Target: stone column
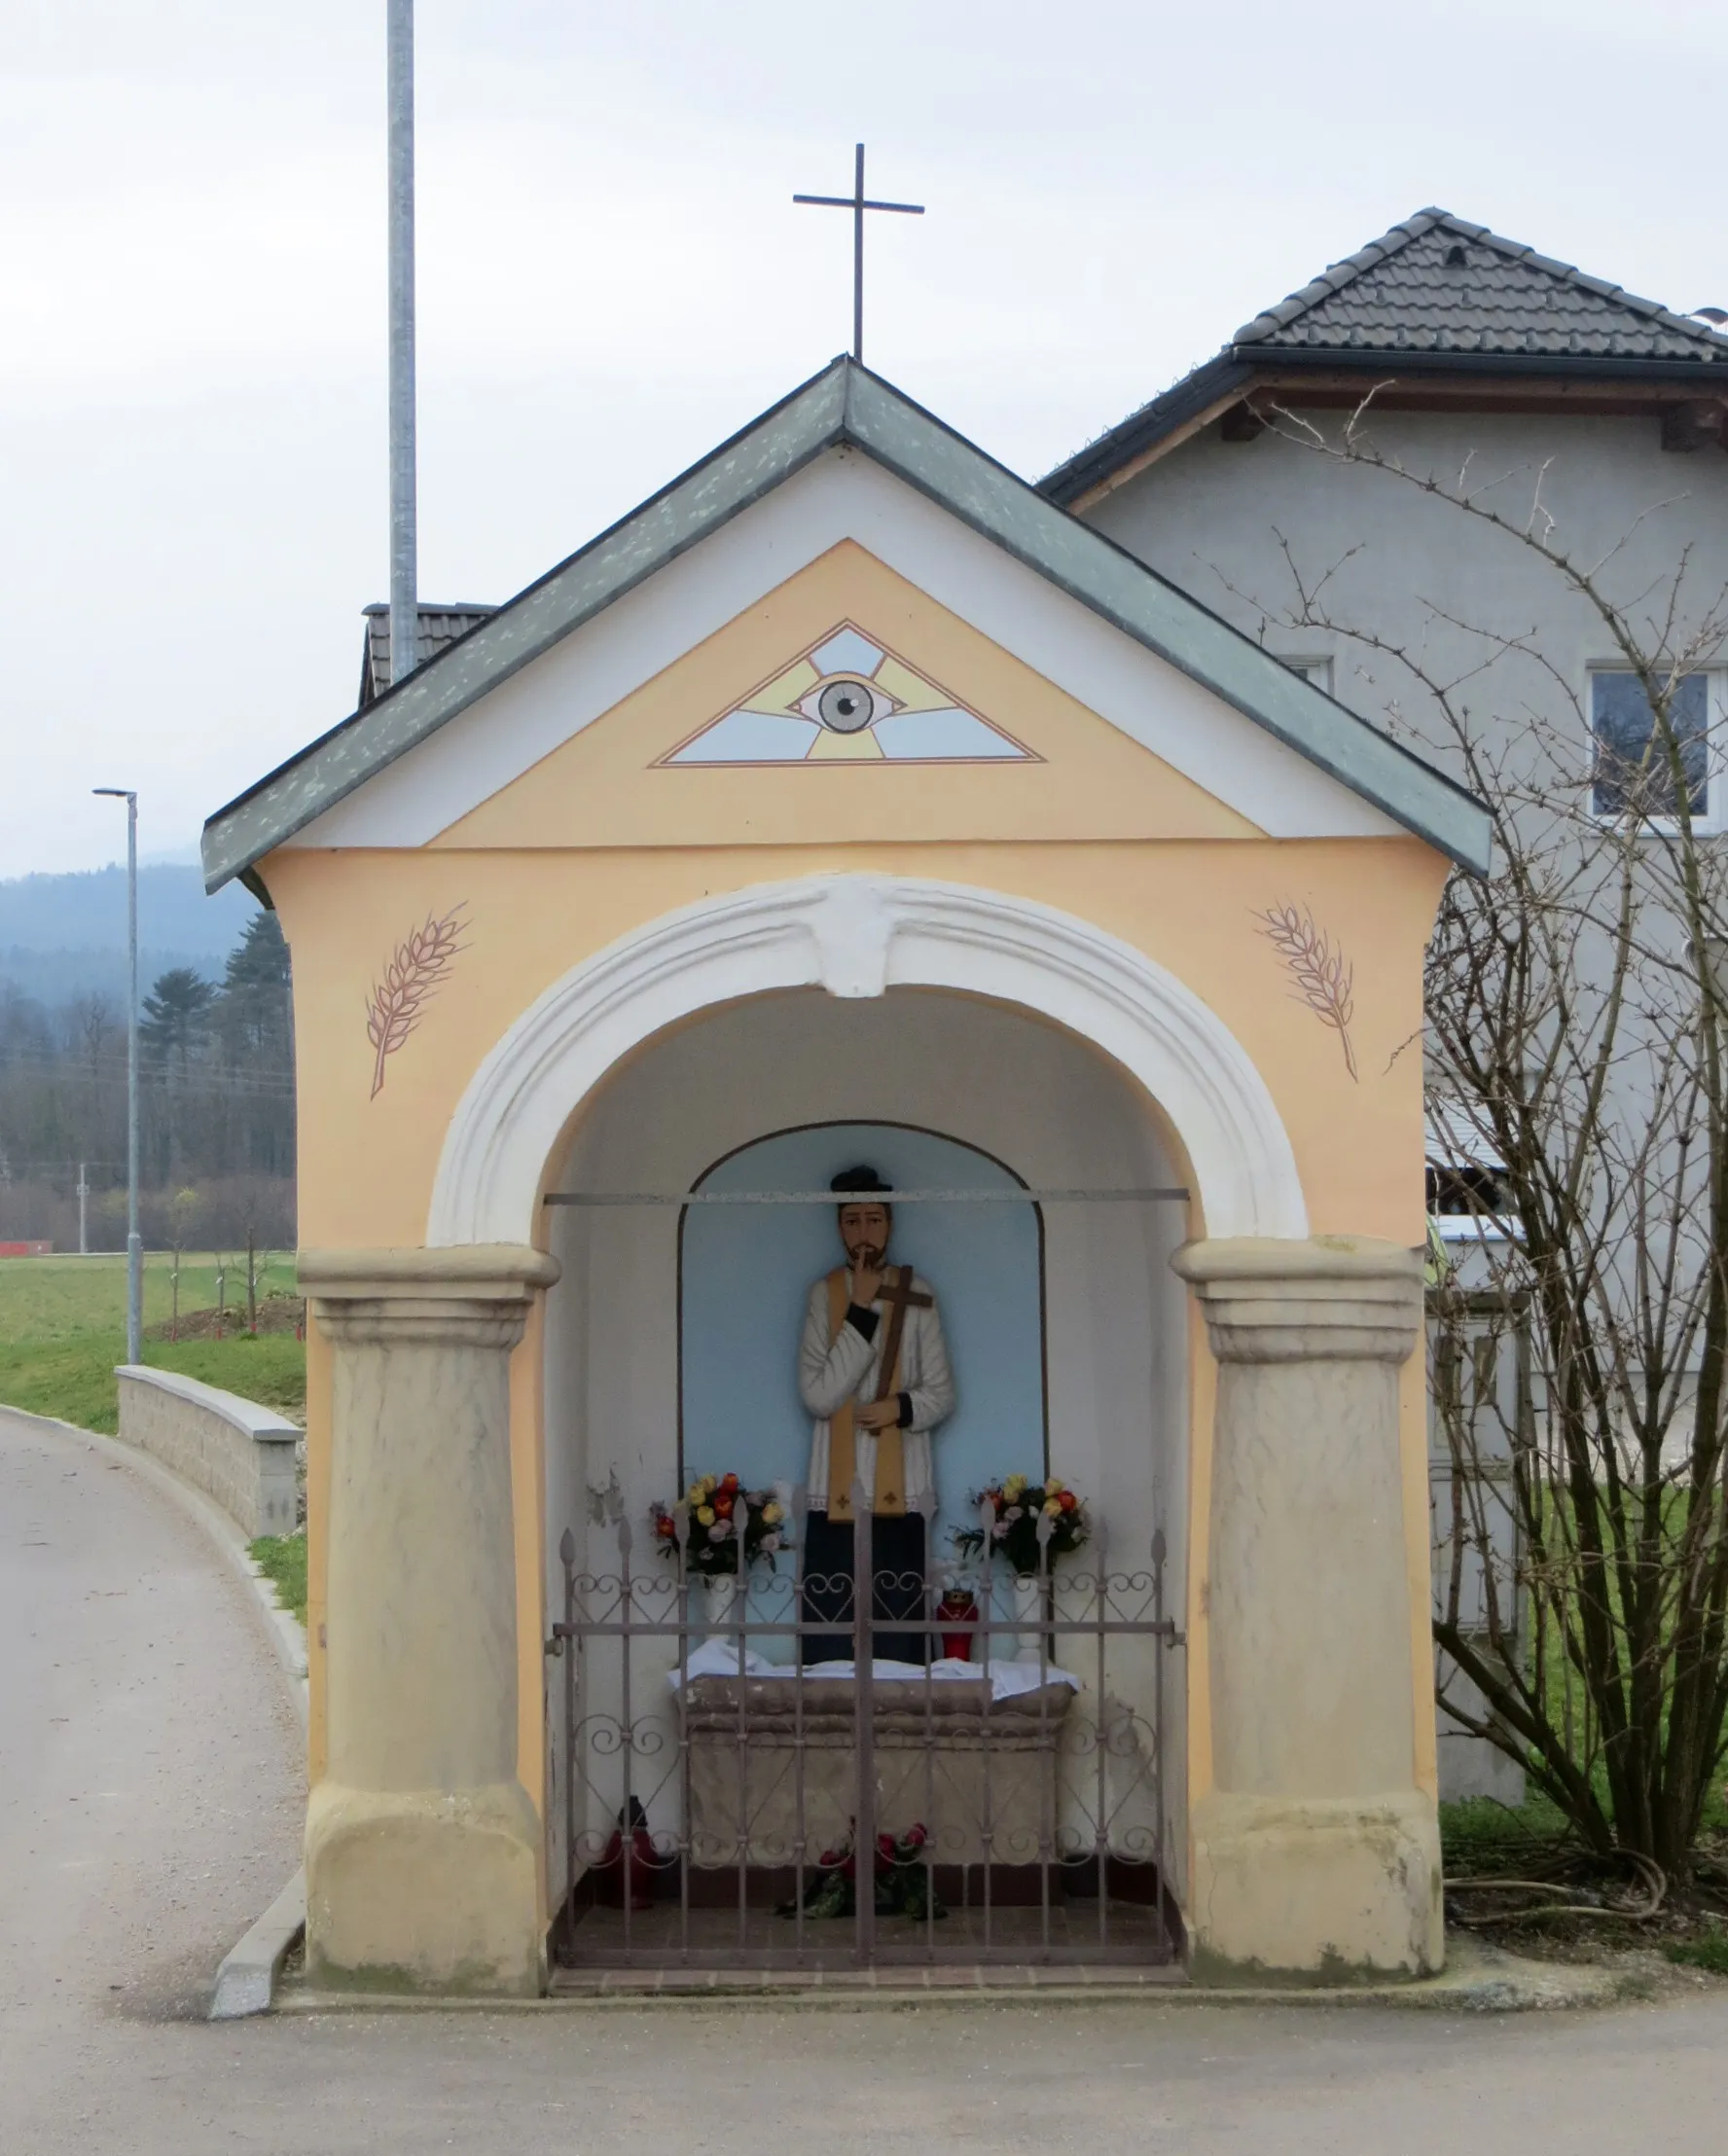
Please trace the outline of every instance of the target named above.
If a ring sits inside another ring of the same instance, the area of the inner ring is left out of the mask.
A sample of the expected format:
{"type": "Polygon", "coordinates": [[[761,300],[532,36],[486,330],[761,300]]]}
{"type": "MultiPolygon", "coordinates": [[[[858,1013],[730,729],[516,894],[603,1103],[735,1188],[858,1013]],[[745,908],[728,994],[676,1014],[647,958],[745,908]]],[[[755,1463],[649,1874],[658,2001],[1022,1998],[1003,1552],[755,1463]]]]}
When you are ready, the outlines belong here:
{"type": "Polygon", "coordinates": [[[1434,1710],[1415,1681],[1399,1414],[1399,1368],[1415,1349],[1422,1322],[1422,1259],[1392,1244],[1343,1236],[1299,1242],[1245,1238],[1187,1244],[1172,1261],[1199,1295],[1218,1367],[1206,1582],[1214,1785],[1192,1806],[1194,1956],[1197,1972],[1246,1980],[1277,1975],[1320,1982],[1437,1968],[1443,1959],[1440,1862],[1435,1800],[1415,1785],[1415,1716],[1434,1710]]]}
{"type": "Polygon", "coordinates": [[[534,1295],[558,1276],[557,1261],[528,1247],[302,1251],[298,1273],[333,1356],[326,1638],[327,1778],[311,1792],[306,1838],[308,1980],[316,1986],[533,1995],[543,1987],[544,1936],[538,1886],[541,1830],[535,1808],[518,1779],[518,1659],[508,1365],[534,1295]]]}

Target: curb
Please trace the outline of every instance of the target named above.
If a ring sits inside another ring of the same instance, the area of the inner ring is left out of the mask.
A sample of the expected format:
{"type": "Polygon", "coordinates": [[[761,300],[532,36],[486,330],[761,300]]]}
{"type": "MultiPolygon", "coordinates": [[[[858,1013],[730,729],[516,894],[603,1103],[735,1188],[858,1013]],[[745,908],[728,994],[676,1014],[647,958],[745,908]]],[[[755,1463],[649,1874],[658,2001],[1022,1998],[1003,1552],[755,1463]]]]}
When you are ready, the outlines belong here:
{"type": "Polygon", "coordinates": [[[269,2012],[283,1958],[304,1933],[306,1918],[306,1884],[304,1866],[220,1964],[208,2019],[213,2022],[246,2018],[269,2012]]]}
{"type": "Polygon", "coordinates": [[[972,2007],[1069,2008],[1131,2004],[1154,2010],[1216,2007],[1368,2009],[1480,2014],[1558,2011],[1603,2007],[1647,1995],[1647,1982],[1634,1971],[1530,1961],[1455,1933],[1448,1938],[1450,1965],[1439,1975],[1407,1983],[1345,1987],[1204,1987],[1176,1982],[1129,1984],[1042,1982],[1028,1969],[1026,1981],[914,1987],[903,1983],[830,1988],[789,1985],[766,1972],[755,1982],[719,1971],[678,1988],[651,1989],[619,1983],[612,1989],[563,1992],[533,1999],[318,1992],[292,1981],[274,1994],[274,2011],[313,2015],[441,2013],[554,2014],[636,2012],[893,2012],[972,2007]]]}
{"type": "Polygon", "coordinates": [[[164,1495],[200,1528],[233,1573],[250,1589],[249,1602],[255,1607],[274,1655],[288,1679],[303,1729],[307,1721],[307,1666],[305,1636],[297,1620],[277,1603],[274,1588],[250,1557],[244,1532],[211,1499],[140,1450],[109,1436],[0,1403],[0,1420],[10,1419],[32,1429],[76,1442],[133,1471],[164,1495]]]}

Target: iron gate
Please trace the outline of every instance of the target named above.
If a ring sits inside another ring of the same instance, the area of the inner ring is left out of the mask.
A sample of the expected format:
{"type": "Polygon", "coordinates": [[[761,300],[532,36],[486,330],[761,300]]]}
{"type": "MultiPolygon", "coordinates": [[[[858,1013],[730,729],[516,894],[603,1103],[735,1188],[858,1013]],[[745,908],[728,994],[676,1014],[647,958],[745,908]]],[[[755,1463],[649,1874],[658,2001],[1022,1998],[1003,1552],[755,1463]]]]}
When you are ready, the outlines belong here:
{"type": "MultiPolygon", "coordinates": [[[[1528,1638],[1525,1553],[1516,1463],[1531,1455],[1535,1443],[1529,1299],[1494,1288],[1467,1289],[1450,1283],[1426,1295],[1428,1360],[1428,1424],[1432,1590],[1434,1618],[1451,1622],[1487,1651],[1518,1665],[1542,1649],[1538,1598],[1536,1638],[1528,1638]]],[[[1443,1649],[1435,1648],[1440,1790],[1443,1801],[1482,1797],[1515,1808],[1525,1801],[1525,1775],[1521,1764],[1448,1710],[1449,1703],[1479,1727],[1490,1719],[1486,1701],[1443,1649]]]]}
{"type": "Polygon", "coordinates": [[[562,1732],[555,1771],[560,1815],[562,1894],[554,1943],[568,1967],[849,1968],[917,1963],[1161,1963],[1174,1960],[1176,1921],[1169,1887],[1164,1745],[1167,1661],[1183,1637],[1164,1609],[1165,1538],[1155,1535],[1143,1569],[1109,1572],[1096,1533],[1086,1568],[992,1582],[969,1627],[943,1613],[929,1578],[872,1576],[862,1532],[850,1580],[805,1579],[800,1535],[789,1571],[758,1567],[745,1594],[691,1574],[683,1530],[637,1569],[630,1523],[612,1505],[616,1570],[578,1571],[574,1534],[562,1536],[563,1609],[547,1645],[561,1665],[562,1732]],[[806,1589],[840,1593],[850,1660],[805,1663],[806,1639],[836,1636],[832,1601],[810,1622],[806,1589]],[[921,1635],[931,1643],[924,1667],[878,1659],[878,1635],[921,1635]],[[944,1656],[944,1634],[971,1659],[944,1656]]]}

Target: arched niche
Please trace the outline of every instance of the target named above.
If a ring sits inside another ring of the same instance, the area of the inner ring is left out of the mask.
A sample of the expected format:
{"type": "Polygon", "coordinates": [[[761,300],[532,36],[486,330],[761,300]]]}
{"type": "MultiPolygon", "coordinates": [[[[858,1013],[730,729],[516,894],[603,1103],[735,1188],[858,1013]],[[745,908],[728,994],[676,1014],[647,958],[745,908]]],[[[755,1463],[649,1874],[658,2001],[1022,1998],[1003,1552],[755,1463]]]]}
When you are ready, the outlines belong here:
{"type": "MultiPolygon", "coordinates": [[[[686,1193],[762,1167],[756,1149],[802,1126],[825,1132],[818,1182],[850,1161],[852,1134],[868,1131],[884,1171],[899,1180],[892,1132],[934,1133],[964,1148],[973,1188],[992,1161],[1000,1176],[1037,1190],[1141,1190],[1183,1185],[1188,1174],[1153,1100],[1097,1046],[1016,1006],[977,995],[893,986],[874,999],[843,998],[810,988],[728,1001],[663,1030],[615,1067],[583,1102],[557,1171],[554,1194],[686,1193]]],[[[1050,1463],[1090,1500],[1112,1570],[1143,1570],[1156,1533],[1168,1544],[1167,1608],[1182,1608],[1186,1578],[1190,1425],[1187,1290],[1170,1261],[1190,1232],[1187,1204],[1137,1202],[1043,1205],[1044,1324],[1050,1463]]],[[[562,1271],[546,1298],[543,1340],[544,1523],[548,1595],[561,1594],[558,1542],[570,1529],[584,1568],[601,1574],[618,1569],[617,1517],[632,1528],[637,1568],[664,1563],[647,1539],[648,1508],[677,1496],[683,1467],[727,1465],[680,1454],[680,1223],[711,1209],[559,1204],[547,1214],[550,1246],[562,1271]]],[[[789,1403],[801,1294],[827,1264],[833,1215],[816,1206],[783,1274],[781,1312],[763,1341],[764,1369],[778,1355],[789,1463],[808,1441],[808,1419],[789,1403]]],[[[1182,1673],[1168,1670],[1166,1767],[1174,1819],[1182,1776],[1182,1673]]],[[[950,1304],[954,1259],[908,1246],[950,1304]]],[[[648,1703],[663,1701],[646,1645],[639,1664],[648,1703]]],[[[553,1754],[558,1756],[559,1692],[548,1691],[553,1754]]],[[[674,1731],[666,1719],[656,1758],[676,1760],[674,1731]]],[[[973,1351],[956,1339],[962,1391],[973,1351]]],[[[990,1471],[1014,1468],[1005,1439],[990,1471]]]]}

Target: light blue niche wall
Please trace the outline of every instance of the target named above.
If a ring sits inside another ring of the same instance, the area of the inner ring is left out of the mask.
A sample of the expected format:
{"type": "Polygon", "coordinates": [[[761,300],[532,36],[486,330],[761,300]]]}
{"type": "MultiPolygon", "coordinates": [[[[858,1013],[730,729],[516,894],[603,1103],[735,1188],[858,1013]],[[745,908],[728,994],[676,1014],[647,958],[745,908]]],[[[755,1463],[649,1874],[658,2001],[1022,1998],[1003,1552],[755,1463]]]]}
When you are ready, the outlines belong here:
{"type": "MultiPolygon", "coordinates": [[[[811,1421],[796,1390],[797,1352],[810,1284],[843,1260],[834,1212],[827,1205],[691,1206],[683,1216],[680,1281],[682,1477],[735,1471],[750,1486],[806,1481],[811,1421]]],[[[930,1554],[938,1566],[953,1559],[950,1531],[970,1518],[969,1495],[996,1475],[1047,1471],[1040,1224],[1032,1204],[918,1204],[895,1209],[888,1260],[913,1266],[935,1290],[957,1387],[956,1412],[935,1434],[933,1449],[939,1506],[930,1554]]],[[[776,1191],[824,1189],[839,1170],[866,1162],[898,1188],[1016,1189],[1018,1179],[988,1156],[957,1140],[891,1124],[845,1123],[782,1132],[750,1145],[711,1169],[698,1189],[776,1191]]]]}

